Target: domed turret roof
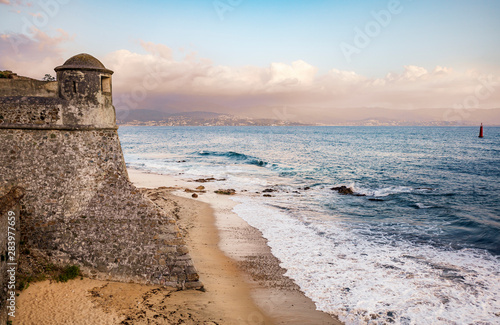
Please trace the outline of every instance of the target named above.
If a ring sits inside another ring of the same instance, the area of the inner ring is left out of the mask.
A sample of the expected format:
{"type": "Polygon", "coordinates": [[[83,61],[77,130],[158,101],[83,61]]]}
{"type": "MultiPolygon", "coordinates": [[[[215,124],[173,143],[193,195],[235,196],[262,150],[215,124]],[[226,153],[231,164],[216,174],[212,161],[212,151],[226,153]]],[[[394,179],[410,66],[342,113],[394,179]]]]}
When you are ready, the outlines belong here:
{"type": "Polygon", "coordinates": [[[105,68],[103,64],[97,59],[94,57],[90,55],[85,53],[81,53],[70,58],[64,63],[64,66],[72,65],[73,66],[91,67],[98,68],[105,68]]]}
{"type": "Polygon", "coordinates": [[[90,55],[85,53],[81,53],[74,56],[70,58],[61,66],[56,67],[54,71],[74,69],[81,70],[96,70],[106,72],[112,74],[113,71],[106,69],[104,65],[100,61],[94,57],[90,55]]]}

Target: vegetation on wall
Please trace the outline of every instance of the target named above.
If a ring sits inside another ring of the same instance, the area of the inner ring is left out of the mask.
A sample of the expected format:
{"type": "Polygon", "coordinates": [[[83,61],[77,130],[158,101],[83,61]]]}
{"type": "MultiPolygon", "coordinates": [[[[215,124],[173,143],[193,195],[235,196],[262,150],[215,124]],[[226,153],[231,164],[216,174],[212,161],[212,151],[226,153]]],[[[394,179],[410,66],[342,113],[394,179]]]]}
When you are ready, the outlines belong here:
{"type": "Polygon", "coordinates": [[[45,74],[45,76],[41,79],[44,81],[56,81],[56,78],[52,76],[49,74],[45,74]]]}

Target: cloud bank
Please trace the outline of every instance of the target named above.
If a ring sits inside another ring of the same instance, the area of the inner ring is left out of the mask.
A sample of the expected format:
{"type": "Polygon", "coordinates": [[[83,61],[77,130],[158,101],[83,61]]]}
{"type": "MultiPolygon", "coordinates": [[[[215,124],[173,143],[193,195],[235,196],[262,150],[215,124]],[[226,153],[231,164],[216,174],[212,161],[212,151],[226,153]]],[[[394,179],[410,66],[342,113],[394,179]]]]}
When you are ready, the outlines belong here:
{"type": "MultiPolygon", "coordinates": [[[[113,78],[114,101],[118,110],[139,109],[154,109],[174,112],[199,110],[267,117],[272,116],[271,111],[277,107],[290,107],[299,118],[314,112],[319,120],[334,108],[377,107],[393,109],[438,108],[497,108],[500,101],[500,74],[482,74],[474,70],[459,72],[447,67],[436,67],[431,70],[412,65],[403,66],[401,71],[388,73],[384,78],[371,78],[360,75],[353,71],[342,71],[334,68],[325,73],[319,73],[316,67],[302,60],[289,63],[275,62],[266,67],[251,66],[233,67],[214,64],[211,60],[199,57],[193,52],[179,59],[174,51],[165,45],[141,41],[142,54],[123,49],[108,54],[100,59],[109,68],[115,71],[113,78]]],[[[45,73],[52,73],[54,68],[76,53],[66,54],[62,45],[72,39],[64,30],[58,30],[58,35],[53,37],[37,30],[31,39],[21,35],[0,35],[0,49],[4,55],[0,56],[0,68],[12,70],[24,75],[41,78],[45,73]]]]}
{"type": "Polygon", "coordinates": [[[65,61],[65,51],[61,45],[73,39],[68,33],[61,29],[57,29],[57,36],[50,36],[38,29],[32,29],[31,35],[19,34],[0,34],[0,53],[3,53],[0,57],[0,69],[5,69],[13,71],[19,74],[37,79],[41,78],[47,73],[55,75],[54,68],[65,61]]]}
{"type": "Polygon", "coordinates": [[[211,106],[219,102],[222,108],[230,104],[234,110],[242,107],[284,105],[303,105],[313,107],[338,108],[355,107],[380,107],[396,109],[429,108],[444,108],[466,106],[465,108],[497,108],[500,97],[500,79],[498,75],[490,74],[481,74],[477,71],[457,72],[450,68],[439,66],[431,70],[412,65],[404,66],[402,72],[392,72],[381,78],[369,78],[352,71],[344,71],[333,69],[323,74],[318,73],[317,68],[301,60],[290,63],[272,63],[266,67],[247,66],[243,67],[231,67],[213,64],[210,60],[199,58],[194,54],[190,54],[181,59],[174,59],[171,49],[164,45],[142,42],[143,54],[122,50],[111,53],[104,58],[105,64],[116,72],[114,76],[114,90],[133,108],[162,108],[161,100],[167,108],[169,101],[176,102],[179,97],[188,98],[195,103],[198,98],[201,106],[205,100],[211,106]],[[466,100],[470,96],[474,96],[477,100],[466,100]]]}

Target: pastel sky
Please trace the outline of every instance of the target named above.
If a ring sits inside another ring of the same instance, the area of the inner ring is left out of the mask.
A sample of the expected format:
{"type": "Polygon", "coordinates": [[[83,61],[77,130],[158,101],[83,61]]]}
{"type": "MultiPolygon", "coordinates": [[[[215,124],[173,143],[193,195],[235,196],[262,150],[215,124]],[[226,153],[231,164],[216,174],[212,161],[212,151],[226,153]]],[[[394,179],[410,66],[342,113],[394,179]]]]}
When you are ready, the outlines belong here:
{"type": "Polygon", "coordinates": [[[277,107],[288,107],[306,115],[309,107],[318,112],[339,108],[360,107],[380,107],[400,109],[423,108],[500,108],[500,0],[359,0],[216,0],[135,1],[55,0],[0,0],[0,70],[8,69],[29,77],[40,78],[73,55],[84,52],[93,55],[114,71],[113,82],[115,105],[118,109],[148,108],[173,111],[202,110],[257,115],[277,107]]]}

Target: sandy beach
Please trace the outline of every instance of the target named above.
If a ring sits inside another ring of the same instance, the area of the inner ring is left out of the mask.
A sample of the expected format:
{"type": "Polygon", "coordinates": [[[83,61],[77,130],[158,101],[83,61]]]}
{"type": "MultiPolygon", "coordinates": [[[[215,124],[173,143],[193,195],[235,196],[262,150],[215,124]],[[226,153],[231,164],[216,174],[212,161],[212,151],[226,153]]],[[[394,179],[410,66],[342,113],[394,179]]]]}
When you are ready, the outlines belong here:
{"type": "Polygon", "coordinates": [[[332,316],[316,310],[314,303],[302,293],[294,283],[284,275],[285,271],[271,252],[260,232],[248,224],[231,211],[235,203],[226,196],[213,193],[213,184],[181,181],[172,177],[129,170],[129,179],[155,203],[176,217],[204,286],[204,290],[173,291],[153,286],[92,280],[87,278],[73,280],[66,283],[52,283],[48,281],[33,283],[19,295],[17,315],[12,324],[233,324],[342,324],[332,316]],[[191,198],[196,191],[197,198],[191,198]]]}

